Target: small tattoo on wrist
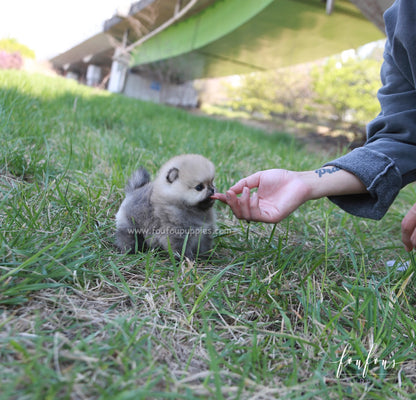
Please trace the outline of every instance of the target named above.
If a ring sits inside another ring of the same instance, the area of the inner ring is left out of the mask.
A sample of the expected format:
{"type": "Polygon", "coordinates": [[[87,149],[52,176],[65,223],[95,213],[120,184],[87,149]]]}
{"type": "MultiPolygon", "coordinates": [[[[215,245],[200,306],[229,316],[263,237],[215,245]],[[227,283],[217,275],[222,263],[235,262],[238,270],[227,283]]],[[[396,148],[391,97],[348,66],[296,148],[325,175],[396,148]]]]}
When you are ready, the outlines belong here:
{"type": "Polygon", "coordinates": [[[325,174],[331,174],[336,172],[340,170],[340,168],[336,167],[328,167],[326,168],[322,168],[315,170],[315,173],[319,175],[319,179],[320,178],[325,174]]]}

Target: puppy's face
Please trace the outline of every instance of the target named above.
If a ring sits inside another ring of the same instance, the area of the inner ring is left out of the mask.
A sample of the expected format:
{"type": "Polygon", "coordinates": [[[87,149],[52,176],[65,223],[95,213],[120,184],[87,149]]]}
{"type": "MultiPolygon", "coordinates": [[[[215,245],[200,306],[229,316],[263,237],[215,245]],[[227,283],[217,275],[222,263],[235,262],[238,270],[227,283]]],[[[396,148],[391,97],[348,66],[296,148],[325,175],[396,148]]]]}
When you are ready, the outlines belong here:
{"type": "Polygon", "coordinates": [[[162,196],[167,201],[180,207],[196,207],[202,210],[209,209],[215,201],[210,198],[215,192],[215,188],[213,183],[215,172],[214,165],[207,159],[202,156],[193,154],[175,157],[163,166],[158,177],[155,181],[155,189],[157,192],[157,196],[162,196]]]}

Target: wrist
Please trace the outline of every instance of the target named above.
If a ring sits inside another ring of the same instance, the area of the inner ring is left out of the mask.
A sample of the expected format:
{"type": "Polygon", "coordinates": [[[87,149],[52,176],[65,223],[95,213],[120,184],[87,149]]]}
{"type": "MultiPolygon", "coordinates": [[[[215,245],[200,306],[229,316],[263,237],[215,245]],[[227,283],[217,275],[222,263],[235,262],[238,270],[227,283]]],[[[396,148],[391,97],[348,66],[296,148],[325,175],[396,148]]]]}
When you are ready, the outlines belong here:
{"type": "Polygon", "coordinates": [[[322,197],[326,197],[326,184],[324,181],[319,179],[317,174],[313,171],[304,171],[299,173],[299,177],[305,187],[305,195],[306,197],[305,201],[318,199],[322,197]]]}
{"type": "Polygon", "coordinates": [[[333,166],[327,166],[311,171],[299,172],[299,178],[303,181],[306,188],[305,193],[307,193],[307,200],[318,199],[324,197],[342,195],[349,195],[365,193],[367,192],[366,188],[359,178],[349,172],[333,166]]]}

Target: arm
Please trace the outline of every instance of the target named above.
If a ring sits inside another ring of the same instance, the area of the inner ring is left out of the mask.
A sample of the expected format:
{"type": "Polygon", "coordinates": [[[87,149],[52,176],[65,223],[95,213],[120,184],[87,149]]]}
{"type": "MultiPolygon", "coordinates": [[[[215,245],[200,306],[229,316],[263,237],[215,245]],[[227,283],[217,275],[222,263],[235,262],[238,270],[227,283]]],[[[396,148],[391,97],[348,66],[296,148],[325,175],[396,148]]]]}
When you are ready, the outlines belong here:
{"type": "MultiPolygon", "coordinates": [[[[211,197],[228,204],[237,218],[252,221],[271,223],[278,223],[307,201],[329,196],[335,197],[339,196],[366,195],[367,191],[364,184],[354,175],[348,172],[332,166],[328,166],[312,171],[297,172],[278,169],[274,169],[258,172],[243,179],[229,189],[226,194],[216,193],[211,197]],[[255,188],[258,190],[250,195],[250,190],[255,188]]],[[[416,202],[402,221],[402,238],[406,251],[416,250],[416,202]]]]}
{"type": "Polygon", "coordinates": [[[387,10],[384,16],[386,27],[387,39],[384,55],[384,61],[381,71],[382,86],[378,93],[381,110],[380,114],[368,124],[367,129],[368,140],[364,146],[355,150],[336,160],[330,161],[328,165],[334,165],[350,172],[357,176],[368,189],[369,194],[358,196],[331,196],[330,200],[349,213],[359,216],[376,219],[381,219],[393,202],[401,188],[416,180],[416,75],[416,2],[412,0],[396,0],[392,7],[387,10]]]}
{"type": "Polygon", "coordinates": [[[332,195],[358,194],[366,192],[366,188],[357,177],[348,172],[332,166],[328,166],[312,171],[297,172],[278,169],[274,169],[258,172],[239,181],[224,194],[217,193],[213,197],[228,204],[237,218],[255,221],[274,223],[279,222],[290,214],[306,201],[332,195]],[[257,191],[250,196],[250,191],[250,190],[257,187],[257,191]]]}

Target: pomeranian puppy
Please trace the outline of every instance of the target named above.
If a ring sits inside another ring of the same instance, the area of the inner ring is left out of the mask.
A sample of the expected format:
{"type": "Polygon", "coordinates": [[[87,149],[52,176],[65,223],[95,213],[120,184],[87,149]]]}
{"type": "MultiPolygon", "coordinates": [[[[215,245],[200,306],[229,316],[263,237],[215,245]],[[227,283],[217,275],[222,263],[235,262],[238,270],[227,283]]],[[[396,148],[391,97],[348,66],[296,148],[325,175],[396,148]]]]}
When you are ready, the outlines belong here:
{"type": "Polygon", "coordinates": [[[215,228],[215,214],[212,207],[215,201],[211,197],[215,192],[214,182],[215,168],[212,162],[200,155],[194,154],[184,154],[171,159],[162,166],[155,180],[151,182],[149,173],[142,167],[133,173],[125,188],[126,197],[123,201],[116,215],[116,243],[121,252],[131,252],[144,251],[150,248],[172,249],[176,254],[181,254],[183,250],[186,257],[194,259],[199,255],[206,254],[212,247],[212,238],[215,228]]]}

